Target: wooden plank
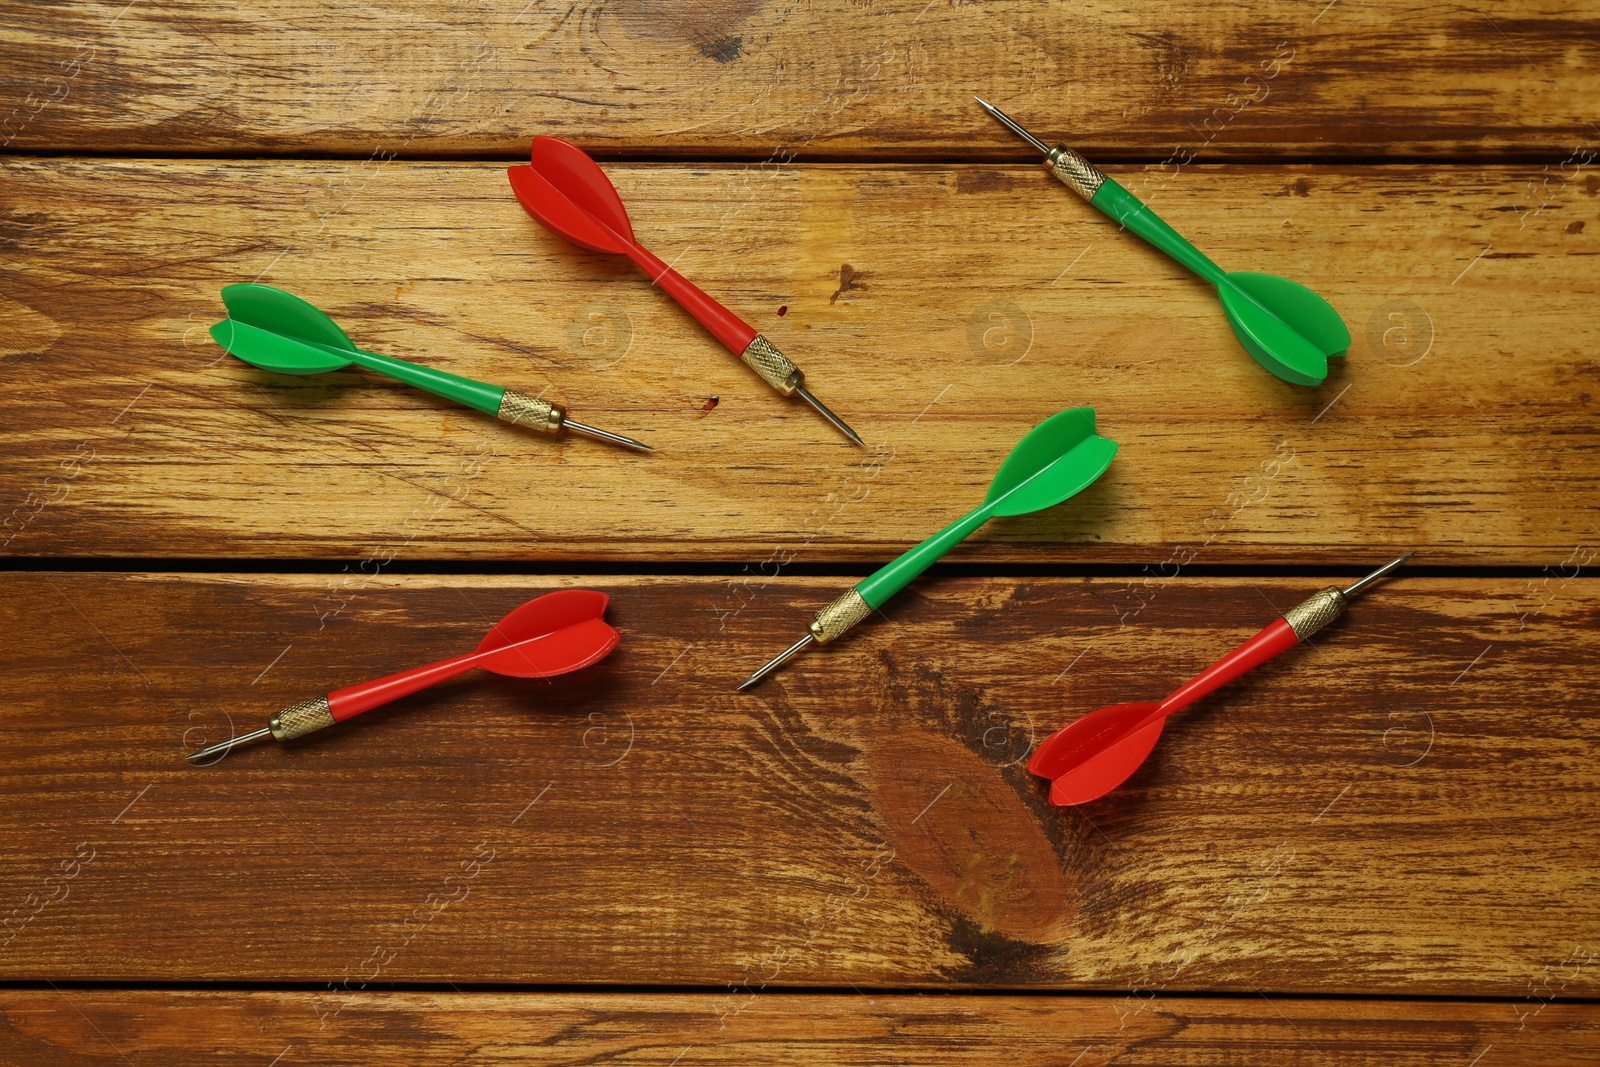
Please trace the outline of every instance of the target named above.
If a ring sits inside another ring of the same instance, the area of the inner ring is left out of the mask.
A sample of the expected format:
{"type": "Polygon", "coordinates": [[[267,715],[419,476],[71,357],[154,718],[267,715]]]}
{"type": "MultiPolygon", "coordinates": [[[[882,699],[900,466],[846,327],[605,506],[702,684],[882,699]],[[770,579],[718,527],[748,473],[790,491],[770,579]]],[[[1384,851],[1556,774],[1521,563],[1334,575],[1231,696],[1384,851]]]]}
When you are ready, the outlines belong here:
{"type": "MultiPolygon", "coordinates": [[[[926,579],[846,640],[808,655],[750,695],[730,685],[789,640],[842,582],[811,578],[742,585],[718,579],[10,574],[0,604],[11,667],[0,679],[0,888],[8,937],[0,978],[122,981],[639,983],[711,986],[961,987],[1101,990],[1148,998],[1184,991],[1462,995],[1520,1000],[1595,941],[1600,834],[1587,806],[1599,779],[1590,671],[1600,648],[1594,583],[1420,578],[1390,582],[1325,634],[1174,721],[1149,765],[1123,789],[1085,809],[1052,810],[1022,765],[1033,739],[1098,705],[1158,696],[1322,583],[1308,579],[1196,580],[1136,588],[1115,579],[926,579]],[[624,645],[598,668],[545,683],[467,677],[297,744],[266,744],[204,769],[182,764],[183,745],[260,724],[276,706],[470,648],[486,623],[537,592],[568,583],[609,590],[624,645]]],[[[1594,968],[1585,964],[1561,996],[1593,996],[1594,968]]]]}
{"type": "Polygon", "coordinates": [[[510,198],[499,165],[13,160],[5,164],[4,234],[13,252],[0,274],[8,352],[0,392],[0,481],[8,486],[7,554],[104,556],[393,558],[886,560],[978,502],[1002,457],[1032,424],[1063,408],[1089,403],[1124,450],[1108,476],[1066,508],[992,525],[953,558],[1042,561],[1326,561],[1424,547],[1429,561],[1555,566],[1596,537],[1588,502],[1597,499],[1594,300],[1599,182],[1593,175],[1552,190],[1545,210],[1517,208],[1537,169],[1205,167],[1144,191],[1223,264],[1291,275],[1327,295],[1349,321],[1355,345],[1323,388],[1292,387],[1267,374],[1240,349],[1209,290],[1030,167],[795,167],[764,180],[739,167],[613,166],[643,240],[760,325],[807,370],[816,392],[857,424],[873,448],[853,449],[804,406],[777,398],[629,266],[573,250],[539,228],[510,198]],[[224,356],[204,331],[220,314],[220,286],[257,277],[312,298],[366,347],[566,400],[580,415],[658,446],[650,457],[519,431],[360,372],[306,380],[258,372],[224,356]]]}
{"type": "Polygon", "coordinates": [[[987,1064],[1006,1061],[1099,1067],[1110,1065],[1391,1065],[1395,1067],[1458,1067],[1493,1049],[1492,1062],[1510,1067],[1558,1067],[1589,1063],[1600,1034],[1600,1007],[1556,1002],[1519,1020],[1523,1006],[1501,1002],[1414,1002],[1169,998],[1136,1012],[1114,997],[823,995],[763,994],[735,1013],[717,995],[353,993],[337,1014],[318,1015],[312,993],[79,990],[0,991],[0,1050],[14,1067],[72,1067],[149,1062],[175,1067],[233,1061],[345,1067],[403,1062],[424,1067],[507,1060],[522,1064],[620,1063],[873,1065],[886,1063],[987,1064]]]}
{"type": "Polygon", "coordinates": [[[1149,13],[1100,0],[1068,7],[1013,0],[978,5],[919,0],[787,2],[528,4],[492,10],[466,0],[436,0],[399,6],[284,0],[246,7],[108,1],[67,5],[6,4],[0,47],[0,136],[14,147],[37,151],[260,153],[519,155],[534,133],[563,134],[606,152],[763,159],[893,157],[1023,159],[1024,148],[974,107],[974,91],[1014,109],[1047,136],[1077,138],[1079,149],[1117,159],[1450,156],[1533,152],[1556,159],[1595,147],[1591,102],[1600,92],[1600,14],[1576,0],[1511,0],[1486,9],[1409,1],[1380,5],[1271,2],[1236,8],[1186,0],[1149,13]]]}

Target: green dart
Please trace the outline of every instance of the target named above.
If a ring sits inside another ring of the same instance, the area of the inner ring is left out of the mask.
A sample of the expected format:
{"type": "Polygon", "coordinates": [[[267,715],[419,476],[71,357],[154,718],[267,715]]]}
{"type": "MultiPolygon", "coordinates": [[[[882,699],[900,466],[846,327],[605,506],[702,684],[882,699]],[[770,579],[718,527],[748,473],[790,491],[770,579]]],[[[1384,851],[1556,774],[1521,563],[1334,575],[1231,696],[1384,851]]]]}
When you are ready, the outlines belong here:
{"type": "Polygon", "coordinates": [[[309,375],[333,371],[355,364],[512,423],[552,434],[563,429],[647,452],[653,449],[639,441],[570,420],[562,406],[534,396],[356,348],[341,328],[328,316],[304,300],[277,288],[253,283],[229,285],[221,293],[230,317],[210,327],[210,334],[226,351],[254,366],[279,373],[309,375]]]}
{"type": "Polygon", "coordinates": [[[1250,354],[1274,375],[1297,385],[1321,385],[1327,375],[1327,358],[1343,354],[1350,345],[1350,334],[1336,311],[1321,297],[1295,282],[1269,274],[1224,271],[1158,217],[1149,207],[1071,148],[1059,144],[1052,149],[993,105],[974,97],[994,117],[1045,155],[1044,166],[1059,180],[1100,210],[1215,286],[1232,329],[1250,354]]]}
{"type": "Polygon", "coordinates": [[[1093,484],[1108,468],[1118,448],[1116,443],[1095,433],[1095,410],[1087,406],[1058,413],[1032,429],[1012,450],[993,479],[983,504],[860,582],[818,613],[805,636],[759,669],[736,688],[741,691],[754,686],[812,643],[828,644],[859,623],[994,516],[1021,516],[1059,504],[1093,484]]]}

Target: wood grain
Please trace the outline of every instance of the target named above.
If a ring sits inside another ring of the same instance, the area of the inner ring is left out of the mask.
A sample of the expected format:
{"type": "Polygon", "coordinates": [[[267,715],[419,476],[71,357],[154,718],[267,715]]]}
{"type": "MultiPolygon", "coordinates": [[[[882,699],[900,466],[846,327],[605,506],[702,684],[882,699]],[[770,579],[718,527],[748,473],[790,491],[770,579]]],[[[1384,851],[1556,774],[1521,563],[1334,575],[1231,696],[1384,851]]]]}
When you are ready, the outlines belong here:
{"type": "Polygon", "coordinates": [[[1074,139],[1080,150],[1114,159],[1450,156],[1538,153],[1552,162],[1595,142],[1591,103],[1600,92],[1600,15],[1577,0],[1517,0],[1493,5],[1264,3],[1242,8],[1183,0],[1151,14],[1101,0],[1078,5],[891,0],[882,3],[717,1],[492,4],[439,0],[396,6],[281,0],[246,7],[118,0],[47,6],[12,1],[0,8],[0,135],[14,147],[35,151],[342,154],[352,156],[522,154],[534,133],[562,134],[603,152],[751,159],[904,157],[1023,159],[1027,149],[976,109],[973,92],[1011,108],[1045,137],[1074,139]]]}
{"type": "Polygon", "coordinates": [[[708,995],[351,993],[338,1015],[319,1018],[309,993],[68,990],[0,991],[0,1051],[14,1067],[85,1067],[150,1063],[173,1067],[231,1061],[350,1067],[403,1062],[427,1067],[507,1060],[523,1064],[677,1063],[683,1067],[707,1064],[825,1064],[843,1067],[889,1063],[948,1065],[1011,1062],[1054,1065],[1198,1065],[1459,1067],[1492,1048],[1492,1062],[1513,1067],[1561,1067],[1589,1063],[1600,1034],[1600,1007],[1554,1002],[1536,1016],[1520,1017],[1522,1006],[1495,1002],[1408,1002],[1169,998],[1133,1013],[1119,997],[760,995],[742,1013],[729,1013],[708,995]]]}
{"type": "Polygon", "coordinates": [[[1600,1041],[1600,840],[1593,670],[1600,648],[1597,281],[1600,10],[1568,0],[1467,3],[1054,4],[905,0],[348,3],[0,2],[0,841],[0,1062],[15,1065],[613,1063],[1538,1065],[1592,1064],[1600,1041]],[[1024,761],[1046,733],[1098,705],[1157,697],[1327,580],[1257,572],[1267,562],[1356,570],[1413,547],[1436,571],[1383,584],[1331,629],[1173,720],[1150,763],[1114,794],[1082,809],[1052,809],[1024,761]],[[1243,355],[1206,288],[1075,200],[971,100],[975,91],[1099,161],[1226,267],[1287,274],[1331,299],[1356,341],[1323,388],[1287,387],[1243,355]],[[852,450],[807,410],[775,398],[630,267],[560,245],[514,205],[501,170],[540,132],[568,137],[605,159],[645,243],[764,330],[873,445],[852,450]],[[852,579],[791,576],[796,561],[863,574],[972,506],[1014,441],[1044,416],[1087,403],[1122,450],[1109,475],[1065,508],[991,525],[950,559],[1000,567],[938,568],[839,644],[813,650],[750,695],[730,691],[852,579]],[[362,345],[564,401],[580,418],[657,444],[650,457],[522,432],[356,371],[300,381],[249,370],[208,342],[223,284],[280,284],[330,311],[362,345]],[[593,669],[547,682],[469,675],[295,744],[266,743],[193,768],[183,751],[260,724],[282,704],[466,650],[507,609],[560,585],[607,589],[624,645],[593,669]],[[1451,565],[1521,565],[1532,578],[1469,578],[1451,565]],[[247,573],[317,559],[346,561],[333,573],[247,573]]]}
{"type": "Polygon", "coordinates": [[[1170,180],[1117,171],[1224,265],[1284,273],[1324,293],[1349,321],[1354,347],[1323,388],[1302,389],[1269,376],[1238,347],[1209,289],[1103,219],[1034,167],[796,166],[771,175],[741,166],[611,166],[644,241],[766,331],[807,370],[814,390],[861,429],[873,449],[853,449],[803,406],[777,398],[628,265],[573,250],[539,228],[511,199],[499,164],[10,160],[0,194],[9,260],[0,270],[6,372],[0,384],[0,483],[8,487],[5,553],[27,555],[425,559],[885,561],[975,504],[1006,451],[1039,419],[1087,403],[1123,450],[1108,476],[1069,506],[993,524],[952,558],[1040,562],[1326,562],[1422,548],[1430,562],[1556,566],[1596,538],[1595,303],[1600,178],[1584,174],[1528,197],[1539,168],[1189,168],[1170,180]],[[577,416],[657,445],[651,457],[518,431],[360,372],[297,380],[256,371],[231,360],[206,337],[224,284],[260,277],[326,308],[363,346],[566,400],[577,416]]]}
{"type": "Polygon", "coordinates": [[[967,987],[1099,990],[1146,1012],[1177,992],[1451,994],[1528,1003],[1594,995],[1600,837],[1588,805],[1598,783],[1592,678],[1600,637],[1595,584],[1407,577],[1373,591],[1339,625],[1174,720],[1151,762],[1122,789],[1084,809],[1052,809],[1020,763],[1044,733],[1097,706],[1159,695],[1323,583],[1310,579],[1194,580],[1140,588],[1112,579],[925,579],[841,643],[808,654],[751,695],[730,685],[790,639],[842,583],[818,578],[738,583],[718,579],[11,574],[0,603],[11,668],[0,679],[0,900],[7,910],[0,979],[314,982],[319,1011],[363,983],[616,983],[702,986],[728,1012],[762,987],[967,987]],[[597,668],[545,683],[469,676],[295,744],[263,744],[205,769],[182,764],[184,746],[258,725],[279,705],[470,648],[488,622],[534,594],[567,583],[608,590],[623,646],[597,668]]]}

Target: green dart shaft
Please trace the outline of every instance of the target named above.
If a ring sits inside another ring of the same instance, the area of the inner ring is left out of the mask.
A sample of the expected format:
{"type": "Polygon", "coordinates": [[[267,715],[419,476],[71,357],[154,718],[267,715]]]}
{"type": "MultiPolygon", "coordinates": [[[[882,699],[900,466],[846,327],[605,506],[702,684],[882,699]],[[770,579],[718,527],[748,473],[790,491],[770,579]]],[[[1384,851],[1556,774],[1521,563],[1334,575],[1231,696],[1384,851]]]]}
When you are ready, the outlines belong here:
{"type": "Polygon", "coordinates": [[[356,348],[332,320],[304,301],[281,290],[257,284],[227,286],[222,292],[231,316],[209,329],[214,339],[237,358],[265,370],[300,375],[324,373],[354,364],[503,420],[550,434],[566,428],[587,436],[644,451],[652,450],[642,442],[569,419],[565,407],[524,393],[408,361],[356,348]]]}
{"type": "Polygon", "coordinates": [[[348,359],[367,369],[387,376],[487,414],[498,416],[506,389],[445,371],[364,350],[347,351],[320,345],[332,354],[348,359]]]}
{"type": "Polygon", "coordinates": [[[1045,157],[1045,165],[1055,177],[1107,216],[1143,238],[1213,284],[1224,284],[1226,273],[1212,261],[1155,214],[1148,206],[1076,151],[1063,145],[1049,147],[999,109],[979,98],[974,98],[994,117],[1008,128],[1034,145],[1045,157]]]}
{"type": "Polygon", "coordinates": [[[1051,148],[997,108],[978,97],[978,102],[996,119],[1042,152],[1046,169],[1095,208],[1215,286],[1229,323],[1246,350],[1263,366],[1281,379],[1300,385],[1320,385],[1328,375],[1328,358],[1342,354],[1350,345],[1350,334],[1336,311],[1318,295],[1295,282],[1269,274],[1224,271],[1135,196],[1076,151],[1060,144],[1051,148]]]}
{"type": "MultiPolygon", "coordinates": [[[[975,509],[906,552],[857,584],[852,591],[860,597],[870,609],[876,610],[932,565],[981,527],[993,514],[993,509],[986,504],[975,509]]],[[[819,634],[817,640],[825,642],[838,635],[823,636],[819,634]]]]}
{"type": "Polygon", "coordinates": [[[634,439],[571,420],[563,406],[522,392],[493,385],[426,366],[363,350],[345,351],[329,348],[330,352],[341,354],[367,369],[380,373],[513,424],[525,426],[545,433],[555,433],[564,428],[588,436],[643,451],[652,451],[651,447],[634,439]]]}
{"type": "Polygon", "coordinates": [[[784,652],[764,665],[736,688],[740,691],[753,687],[812,643],[827,644],[837,639],[884,604],[933,564],[982,526],[995,513],[992,505],[985,503],[906,552],[854,586],[820,611],[809,625],[807,634],[784,652]]]}
{"type": "MultiPolygon", "coordinates": [[[[654,451],[650,446],[634,439],[572,420],[563,406],[532,395],[366,350],[341,348],[318,342],[296,339],[295,343],[320,349],[330,355],[495,417],[503,421],[547,433],[555,433],[565,429],[641,451],[654,451]]],[[[227,326],[231,336],[259,331],[245,324],[230,321],[227,326]]]]}
{"type": "Polygon", "coordinates": [[[1146,204],[1075,151],[1062,145],[1057,145],[1046,154],[1045,164],[1058,179],[1085,198],[1090,204],[1115,222],[1139,236],[1214,286],[1227,289],[1266,315],[1276,314],[1253,294],[1237,285],[1224,270],[1164,221],[1146,204]]]}
{"type": "Polygon", "coordinates": [[[760,668],[736,688],[744,691],[760,682],[812,643],[827,644],[837,639],[884,604],[939,559],[996,516],[1028,514],[1061,503],[1096,481],[1109,465],[1117,449],[1116,443],[1095,434],[1093,409],[1081,408],[1059,413],[1034,428],[1012,450],[991,483],[985,502],[876,571],[818,612],[804,637],[760,668]]]}
{"type": "Polygon", "coordinates": [[[1074,157],[1096,174],[1101,174],[1102,183],[1088,198],[1090,204],[1124,227],[1132,231],[1214,285],[1229,284],[1225,271],[1174,230],[1150,208],[1113,179],[1102,174],[1073,150],[1057,145],[1047,158],[1047,164],[1058,177],[1067,169],[1067,156],[1074,157]]]}
{"type": "Polygon", "coordinates": [[[994,514],[993,508],[985,503],[895,559],[847,591],[819,612],[810,624],[806,636],[753,674],[736,688],[741,691],[753,687],[811,643],[826,644],[838,638],[884,604],[933,564],[980,527],[994,514]]]}

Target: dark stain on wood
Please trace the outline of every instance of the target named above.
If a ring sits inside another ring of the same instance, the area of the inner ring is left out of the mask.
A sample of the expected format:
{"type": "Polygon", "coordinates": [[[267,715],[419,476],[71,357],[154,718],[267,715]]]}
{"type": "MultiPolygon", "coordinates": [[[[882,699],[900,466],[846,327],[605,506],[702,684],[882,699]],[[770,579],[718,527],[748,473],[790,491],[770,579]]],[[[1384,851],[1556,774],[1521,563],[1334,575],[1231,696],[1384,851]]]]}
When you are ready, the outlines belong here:
{"type": "Polygon", "coordinates": [[[963,168],[957,176],[956,191],[960,194],[975,194],[1013,189],[1019,184],[1018,179],[1014,174],[991,168],[963,168]]]}
{"type": "Polygon", "coordinates": [[[739,57],[743,39],[739,36],[727,35],[699,45],[701,53],[719,63],[727,63],[731,62],[739,57]]]}
{"type": "Polygon", "coordinates": [[[843,295],[866,288],[862,280],[870,275],[865,272],[857,271],[850,264],[846,263],[839,268],[839,286],[829,299],[829,303],[833,304],[843,295]]]}
{"type": "Polygon", "coordinates": [[[650,0],[608,0],[604,10],[632,34],[648,38],[662,38],[694,44],[702,55],[725,63],[739,55],[743,38],[736,31],[762,7],[763,0],[713,0],[707,3],[657,3],[650,0]]]}
{"type": "Polygon", "coordinates": [[[968,961],[964,966],[943,968],[945,976],[957,982],[982,986],[1023,986],[1047,981],[1060,959],[1050,947],[1016,939],[986,928],[965,915],[956,915],[948,935],[949,947],[968,961]]]}
{"type": "Polygon", "coordinates": [[[1161,100],[1171,101],[1183,95],[1179,90],[1190,77],[1192,63],[1189,55],[1195,44],[1179,32],[1168,30],[1134,32],[1130,36],[1145,47],[1144,61],[1154,70],[1154,82],[1161,100]]]}
{"type": "Polygon", "coordinates": [[[1035,816],[1018,798],[1009,784],[959,742],[908,727],[890,734],[874,733],[868,739],[873,804],[901,863],[928,883],[950,907],[974,923],[975,928],[1022,940],[1042,941],[1074,907],[1073,897],[1035,816]]]}
{"type": "Polygon", "coordinates": [[[1034,733],[969,686],[950,682],[943,673],[889,654],[871,683],[880,696],[874,724],[890,721],[900,724],[892,733],[874,730],[866,735],[874,803],[903,862],[978,928],[1026,941],[1044,941],[1070,920],[1076,909],[1077,887],[1059,862],[1032,864],[1019,862],[1024,855],[1058,855],[1076,851],[1058,820],[1040,803],[1023,765],[1034,733]]]}

